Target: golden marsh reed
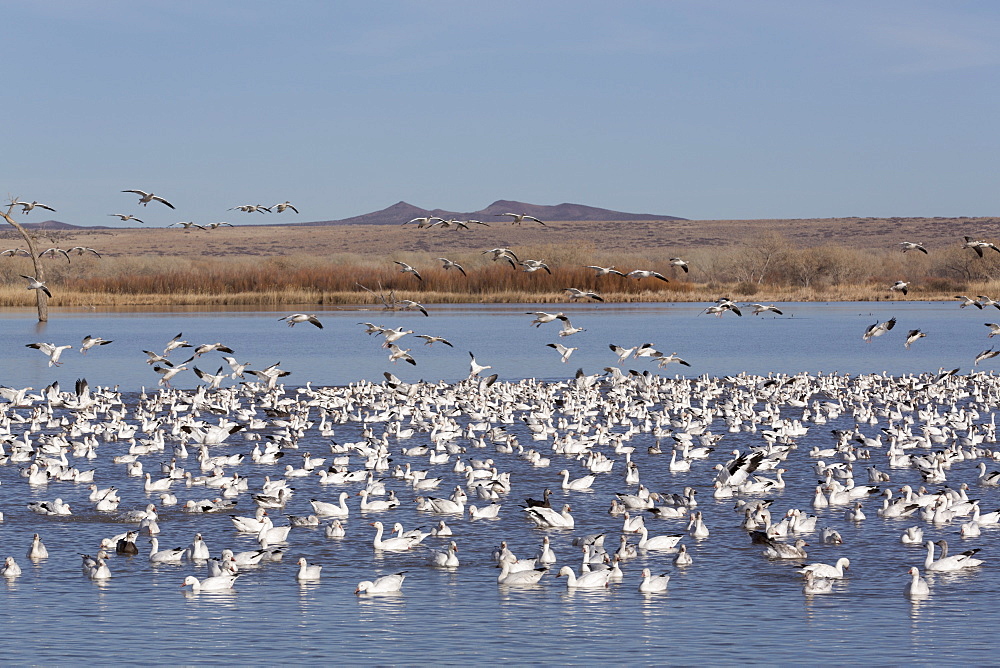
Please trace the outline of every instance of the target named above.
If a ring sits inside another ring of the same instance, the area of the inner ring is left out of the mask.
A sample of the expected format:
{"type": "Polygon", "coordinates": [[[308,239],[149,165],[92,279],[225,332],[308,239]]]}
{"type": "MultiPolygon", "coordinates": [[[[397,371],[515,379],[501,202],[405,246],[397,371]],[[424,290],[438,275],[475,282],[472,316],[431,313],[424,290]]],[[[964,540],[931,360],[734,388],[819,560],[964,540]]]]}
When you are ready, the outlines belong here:
{"type": "MultiPolygon", "coordinates": [[[[45,258],[45,277],[53,293],[51,306],[229,306],[344,305],[381,303],[380,296],[364,291],[363,285],[384,296],[427,303],[553,303],[570,301],[564,288],[572,287],[599,293],[607,302],[707,302],[724,295],[740,301],[841,301],[907,299],[928,300],[951,299],[957,294],[1000,296],[1000,253],[989,252],[982,259],[951,236],[960,229],[993,227],[993,219],[954,219],[933,228],[940,237],[929,254],[899,251],[892,228],[908,229],[904,224],[888,221],[863,227],[868,236],[857,236],[858,225],[849,226],[848,243],[833,242],[815,230],[833,224],[826,219],[813,226],[731,225],[727,239],[717,221],[705,225],[703,238],[694,238],[697,221],[671,221],[669,225],[617,223],[553,223],[551,229],[504,226],[485,228],[482,233],[429,231],[391,226],[263,227],[247,226],[192,233],[163,229],[39,232],[41,247],[83,245],[95,247],[104,255],[45,258]],[[520,260],[543,260],[553,271],[525,272],[507,262],[493,262],[486,249],[509,246],[520,260]],[[670,281],[598,275],[586,265],[613,266],[625,273],[640,268],[660,272],[670,281]],[[394,259],[414,265],[424,280],[399,272],[394,259]],[[441,256],[461,263],[468,275],[442,269],[441,256]],[[671,243],[667,233],[686,224],[684,243],[671,243]],[[690,274],[670,265],[670,257],[683,257],[690,265],[690,274]],[[898,279],[910,283],[908,295],[888,290],[898,279]]],[[[0,258],[0,306],[31,306],[35,301],[18,274],[32,274],[30,260],[17,256],[0,258]]]]}

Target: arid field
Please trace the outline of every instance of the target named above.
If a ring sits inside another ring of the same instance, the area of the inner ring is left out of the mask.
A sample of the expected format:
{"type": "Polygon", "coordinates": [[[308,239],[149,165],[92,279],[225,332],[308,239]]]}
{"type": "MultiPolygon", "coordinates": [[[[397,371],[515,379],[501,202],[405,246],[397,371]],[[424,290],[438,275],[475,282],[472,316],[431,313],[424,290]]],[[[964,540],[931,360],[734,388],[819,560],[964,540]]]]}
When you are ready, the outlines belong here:
{"type": "MultiPolygon", "coordinates": [[[[44,259],[44,276],[53,293],[52,305],[199,304],[305,304],[358,303],[380,299],[358,286],[362,284],[385,297],[426,302],[459,301],[566,301],[568,286],[594,291],[609,301],[710,301],[724,294],[743,300],[949,299],[958,294],[990,294],[1000,287],[993,282],[1000,274],[1000,253],[987,250],[984,258],[962,245],[964,235],[1000,243],[1000,218],[844,218],[840,219],[606,222],[490,223],[489,227],[419,229],[414,225],[239,225],[214,229],[147,228],[35,231],[39,250],[81,246],[95,249],[102,257],[52,254],[44,259]],[[509,247],[519,259],[543,261],[551,271],[525,272],[505,261],[494,262],[485,250],[509,247]],[[638,268],[657,271],[670,281],[599,276],[586,265],[613,266],[625,273],[638,268]],[[461,263],[469,277],[442,268],[441,256],[461,263]],[[921,242],[929,252],[901,252],[901,241],[921,242]],[[396,259],[414,266],[424,280],[397,271],[396,259]],[[689,274],[668,262],[676,256],[689,262],[689,274]],[[909,283],[907,294],[889,289],[897,280],[909,283]]],[[[29,258],[0,257],[0,272],[8,287],[0,290],[0,304],[33,305],[19,275],[33,273],[29,258]]],[[[8,225],[3,231],[5,248],[24,247],[17,231],[8,225]]]]}

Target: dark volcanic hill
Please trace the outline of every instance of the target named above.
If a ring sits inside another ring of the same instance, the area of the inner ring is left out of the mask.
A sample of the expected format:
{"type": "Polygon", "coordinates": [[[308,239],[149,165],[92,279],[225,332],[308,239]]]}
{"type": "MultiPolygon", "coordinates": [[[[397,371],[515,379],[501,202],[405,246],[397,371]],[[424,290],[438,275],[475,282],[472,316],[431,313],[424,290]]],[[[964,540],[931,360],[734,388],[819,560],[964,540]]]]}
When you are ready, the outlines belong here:
{"type": "Polygon", "coordinates": [[[108,226],[81,226],[54,220],[47,220],[35,223],[20,223],[23,227],[29,230],[66,230],[115,229],[108,226]]]}
{"type": "Polygon", "coordinates": [[[402,201],[382,210],[345,219],[288,224],[298,226],[347,225],[363,224],[372,225],[399,225],[418,217],[433,216],[463,220],[473,219],[485,222],[498,221],[510,221],[507,217],[501,218],[498,214],[509,213],[527,214],[544,221],[634,221],[685,220],[674,216],[626,213],[582,205],[566,203],[552,206],[531,204],[505,200],[498,200],[485,208],[474,212],[458,212],[439,209],[426,210],[402,201]]]}

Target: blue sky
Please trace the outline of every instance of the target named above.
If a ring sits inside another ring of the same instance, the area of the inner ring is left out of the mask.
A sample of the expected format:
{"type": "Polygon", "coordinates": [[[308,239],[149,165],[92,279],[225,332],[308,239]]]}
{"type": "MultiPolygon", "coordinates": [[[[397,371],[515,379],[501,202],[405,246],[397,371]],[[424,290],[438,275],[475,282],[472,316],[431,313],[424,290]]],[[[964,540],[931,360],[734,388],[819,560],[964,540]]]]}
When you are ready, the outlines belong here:
{"type": "Polygon", "coordinates": [[[83,225],[116,224],[110,213],[133,213],[156,227],[180,220],[250,222],[337,219],[377,210],[402,200],[421,207],[469,211],[503,198],[547,205],[570,202],[626,211],[702,219],[808,217],[997,215],[1000,100],[1000,4],[992,2],[709,0],[610,3],[578,1],[184,2],[9,1],[5,5],[6,32],[0,46],[7,93],[0,115],[4,133],[0,187],[8,194],[53,205],[56,219],[83,225]],[[244,214],[226,209],[243,203],[273,204],[289,199],[300,208],[301,216],[244,214]],[[178,207],[138,206],[128,187],[154,191],[178,207]]]}

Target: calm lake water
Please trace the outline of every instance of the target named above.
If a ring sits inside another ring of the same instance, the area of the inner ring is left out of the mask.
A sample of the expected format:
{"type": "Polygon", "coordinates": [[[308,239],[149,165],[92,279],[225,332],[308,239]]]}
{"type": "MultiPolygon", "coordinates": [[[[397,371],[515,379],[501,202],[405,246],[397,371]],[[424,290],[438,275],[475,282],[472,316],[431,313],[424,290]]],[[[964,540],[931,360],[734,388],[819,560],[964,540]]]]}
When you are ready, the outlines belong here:
{"type": "MultiPolygon", "coordinates": [[[[81,573],[79,553],[95,553],[100,540],[132,527],[119,520],[120,512],[160,501],[111,459],[128,451],[129,442],[102,437],[97,459],[71,461],[80,469],[94,468],[98,486],[116,485],[123,500],[118,513],[97,513],[85,485],[63,482],[29,487],[15,462],[0,467],[0,557],[14,555],[24,573],[0,583],[3,664],[42,664],[105,661],[132,663],[348,664],[589,663],[994,663],[988,629],[1000,619],[995,603],[1000,587],[996,528],[984,528],[981,537],[960,539],[958,519],[941,526],[877,517],[882,497],[864,501],[867,521],[847,522],[843,507],[814,510],[811,503],[817,476],[811,447],[834,447],[833,429],[851,429],[858,420],[849,407],[838,419],[811,427],[786,462],[788,487],[768,493],[776,521],[788,508],[801,508],[844,535],[844,545],[822,545],[815,534],[807,535],[810,562],[851,558],[850,574],[827,595],[804,596],[794,562],[770,561],[749,541],[731,500],[712,499],[713,466],[729,459],[732,451],[765,445],[760,432],[729,432],[719,417],[708,428],[724,437],[710,459],[694,461],[690,473],[669,472],[670,438],[662,439],[664,454],[646,453],[658,439],[642,430],[628,441],[646,488],[674,492],[694,486],[711,536],[684,540],[695,562],[685,569],[672,567],[672,554],[645,552],[623,564],[624,581],[599,591],[568,590],[557,568],[582,561],[572,537],[607,531],[607,551],[617,548],[623,520],[606,512],[615,493],[636,490],[624,480],[625,456],[597,447],[615,461],[612,472],[599,475],[591,491],[562,491],[558,471],[567,467],[574,479],[588,472],[575,457],[551,454],[552,441],[532,441],[518,411],[505,430],[551,459],[550,467],[533,467],[515,453],[457,438],[462,460],[493,458],[498,470],[511,472],[512,484],[497,521],[435,515],[416,510],[413,490],[400,478],[383,479],[403,503],[386,513],[360,513],[356,494],[365,484],[320,485],[318,476],[293,478],[294,495],[283,510],[270,510],[276,524],[285,524],[282,514],[309,515],[311,498],[334,502],[342,490],[351,494],[346,538],[329,539],[321,528],[293,528],[284,561],[246,570],[232,592],[190,594],[179,587],[186,575],[206,576],[204,564],[150,565],[145,535],[138,556],[111,556],[112,579],[96,584],[81,573]],[[954,552],[979,547],[986,564],[967,573],[930,575],[932,595],[916,603],[902,596],[908,566],[922,565],[926,550],[899,542],[904,527],[923,525],[926,539],[947,538],[954,552]],[[462,566],[451,572],[426,566],[429,550],[446,548],[447,540],[432,537],[407,554],[373,551],[373,520],[430,528],[442,517],[453,528],[462,566]],[[519,557],[532,557],[547,534],[559,561],[534,588],[499,587],[491,554],[503,539],[519,557]],[[569,502],[577,522],[574,530],[535,529],[517,506],[552,486],[554,506],[569,502]],[[355,596],[358,581],[405,570],[401,595],[355,596]],[[637,593],[641,569],[672,573],[667,594],[637,593]],[[27,510],[26,503],[57,498],[72,504],[73,516],[41,516],[27,510]],[[320,582],[297,584],[295,561],[301,556],[324,567],[320,582]],[[33,563],[24,557],[36,530],[49,548],[50,558],[33,563]]],[[[776,373],[907,374],[959,368],[961,375],[995,368],[996,359],[972,366],[973,357],[991,346],[984,323],[1000,320],[1000,313],[958,308],[956,303],[782,304],[783,317],[699,316],[704,305],[538,305],[430,307],[431,316],[374,310],[319,312],[325,329],[276,321],[288,312],[59,312],[41,326],[27,312],[3,313],[2,385],[40,389],[56,379],[68,391],[77,378],[121,389],[132,425],[139,390],[154,391],[158,379],[142,350],[159,351],[179,331],[194,345],[221,341],[257,370],[280,361],[288,397],[300,386],[339,386],[363,379],[381,382],[385,370],[405,381],[461,381],[469,372],[469,351],[508,382],[530,377],[552,383],[610,366],[692,378],[776,373]],[[418,365],[395,364],[359,321],[446,337],[455,348],[403,337],[418,365]],[[607,344],[630,347],[647,342],[692,364],[660,370],[647,359],[619,363],[607,344]],[[87,334],[115,340],[84,355],[68,349],[59,368],[24,344],[40,341],[77,345],[87,334]],[[560,339],[558,322],[532,328],[527,312],[563,310],[583,332],[560,339]],[[899,322],[891,332],[866,344],[860,336],[868,325],[892,317],[899,322]],[[547,342],[579,347],[565,365],[547,342]],[[919,328],[928,336],[904,349],[906,331],[919,328]]],[[[214,556],[227,546],[239,551],[257,547],[253,536],[237,533],[226,514],[185,514],[178,506],[159,507],[160,548],[186,546],[201,531],[214,556]]],[[[279,466],[245,462],[227,469],[249,477],[252,492],[259,490],[265,476],[281,477],[284,462],[300,467],[302,452],[330,458],[329,444],[363,441],[363,422],[335,424],[333,437],[309,428],[279,466]]],[[[394,465],[409,463],[445,480],[433,495],[444,496],[466,480],[448,464],[429,466],[427,457],[401,455],[402,448],[431,444],[427,433],[418,432],[410,439],[389,438],[394,465]]],[[[997,488],[977,485],[977,461],[958,462],[947,472],[949,488],[966,481],[985,512],[1000,506],[997,488]]],[[[884,450],[874,450],[870,461],[855,461],[856,482],[865,485],[867,465],[889,471],[884,450]]],[[[255,444],[239,432],[210,454],[248,453],[255,444]]],[[[683,533],[686,522],[645,517],[651,534],[683,533]]],[[[216,496],[216,490],[173,483],[180,502],[216,496]]],[[[923,483],[915,469],[891,469],[891,489],[923,483]]],[[[168,437],[166,451],[140,458],[155,478],[177,441],[168,437]]],[[[213,351],[190,364],[214,373],[223,362],[213,351]]],[[[175,377],[173,386],[190,391],[200,383],[190,370],[175,377]]],[[[244,492],[233,512],[252,516],[255,502],[244,492]]],[[[178,465],[200,476],[195,450],[178,465]]],[[[979,405],[979,424],[990,422],[996,405],[979,405]]],[[[781,417],[800,420],[803,409],[783,405],[781,417]]],[[[271,423],[248,433],[273,436],[280,427],[271,423]]],[[[887,421],[859,425],[872,438],[887,421]]],[[[61,433],[62,427],[43,425],[32,436],[61,433]]],[[[9,430],[20,438],[26,425],[11,420],[9,430]]],[[[7,415],[29,416],[31,409],[7,407],[7,415]]],[[[349,469],[363,468],[364,460],[354,454],[349,469]]],[[[379,438],[387,424],[369,424],[379,438]]]]}

